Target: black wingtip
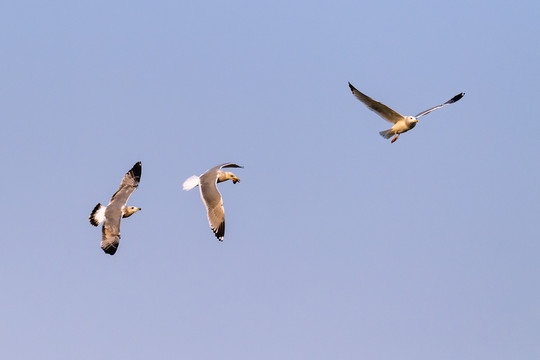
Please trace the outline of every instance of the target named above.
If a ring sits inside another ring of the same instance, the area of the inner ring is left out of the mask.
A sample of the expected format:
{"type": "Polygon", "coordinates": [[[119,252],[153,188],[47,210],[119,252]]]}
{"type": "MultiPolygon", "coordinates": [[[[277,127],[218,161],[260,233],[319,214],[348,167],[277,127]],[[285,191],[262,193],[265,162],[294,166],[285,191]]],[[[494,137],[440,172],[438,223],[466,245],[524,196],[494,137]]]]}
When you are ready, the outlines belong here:
{"type": "Polygon", "coordinates": [[[212,229],[216,237],[219,241],[223,241],[224,236],[225,232],[225,222],[224,222],[220,224],[217,229],[212,229]]]}
{"type": "Polygon", "coordinates": [[[139,181],[142,173],[142,164],[139,160],[128,172],[128,173],[132,173],[134,177],[139,181]]]}
{"type": "Polygon", "coordinates": [[[118,248],[112,245],[111,245],[106,248],[102,248],[103,251],[107,254],[111,255],[111,256],[115,254],[118,248]]]}
{"type": "Polygon", "coordinates": [[[348,84],[350,88],[350,90],[354,92],[356,89],[349,81],[348,84]]]}
{"type": "Polygon", "coordinates": [[[226,164],[221,167],[224,168],[243,168],[245,167],[234,163],[226,163],[226,164]]]}
{"type": "Polygon", "coordinates": [[[453,97],[449,102],[449,103],[453,103],[458,101],[466,94],[463,92],[453,97]]]}

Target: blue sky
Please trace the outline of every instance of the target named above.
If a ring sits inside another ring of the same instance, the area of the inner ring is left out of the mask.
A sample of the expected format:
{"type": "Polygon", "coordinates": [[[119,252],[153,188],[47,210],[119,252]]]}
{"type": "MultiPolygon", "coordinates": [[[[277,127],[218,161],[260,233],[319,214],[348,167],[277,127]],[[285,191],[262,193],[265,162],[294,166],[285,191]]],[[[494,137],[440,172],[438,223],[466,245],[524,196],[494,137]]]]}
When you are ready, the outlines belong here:
{"type": "Polygon", "coordinates": [[[539,3],[532,1],[518,3],[470,1],[438,2],[279,1],[265,2],[20,1],[0,3],[1,147],[2,163],[0,216],[5,247],[0,254],[0,357],[8,359],[277,359],[539,359],[540,301],[537,223],[539,212],[539,127],[535,108],[540,94],[539,3]],[[143,166],[141,184],[129,202],[144,209],[122,223],[122,239],[116,256],[108,256],[99,248],[101,232],[87,222],[95,203],[108,201],[124,175],[138,160],[143,166]],[[213,237],[198,193],[181,191],[182,181],[217,164],[230,161],[246,166],[235,171],[243,182],[220,184],[228,224],[223,244],[213,237]],[[377,134],[390,126],[353,97],[346,82],[405,115],[413,115],[465,91],[462,101],[421,118],[417,126],[392,145],[377,134]]]}

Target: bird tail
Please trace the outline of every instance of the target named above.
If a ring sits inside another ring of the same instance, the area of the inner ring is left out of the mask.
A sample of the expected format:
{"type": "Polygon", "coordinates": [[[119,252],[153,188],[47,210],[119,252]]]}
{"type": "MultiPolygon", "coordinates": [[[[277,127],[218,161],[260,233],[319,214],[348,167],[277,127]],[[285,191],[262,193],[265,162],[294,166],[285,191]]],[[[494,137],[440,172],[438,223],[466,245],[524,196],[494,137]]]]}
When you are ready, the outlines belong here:
{"type": "Polygon", "coordinates": [[[190,190],[199,185],[199,177],[194,175],[185,180],[185,181],[183,184],[183,190],[189,191],[190,190]]]}
{"type": "Polygon", "coordinates": [[[381,131],[380,130],[379,134],[386,139],[388,139],[394,135],[395,135],[395,132],[391,129],[387,129],[389,130],[381,131]]]}
{"type": "Polygon", "coordinates": [[[90,215],[89,218],[90,223],[94,226],[97,226],[105,220],[105,211],[106,207],[98,203],[93,210],[90,215]]]}

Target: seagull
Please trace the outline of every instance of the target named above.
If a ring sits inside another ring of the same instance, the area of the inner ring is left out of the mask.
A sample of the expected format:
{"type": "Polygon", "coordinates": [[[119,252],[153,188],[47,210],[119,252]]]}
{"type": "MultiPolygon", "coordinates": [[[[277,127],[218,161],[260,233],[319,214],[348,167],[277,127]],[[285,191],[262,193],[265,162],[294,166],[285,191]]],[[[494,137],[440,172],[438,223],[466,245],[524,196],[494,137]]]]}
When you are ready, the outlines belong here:
{"type": "Polygon", "coordinates": [[[131,206],[126,206],[128,199],[139,185],[142,169],[141,162],[137,162],[125,175],[121,183],[119,188],[112,197],[109,204],[106,207],[99,203],[94,208],[89,217],[90,222],[93,226],[97,226],[103,222],[101,247],[106,254],[114,255],[119,245],[120,235],[120,223],[122,218],[127,218],[142,208],[131,206]]]}
{"type": "Polygon", "coordinates": [[[207,215],[210,226],[216,237],[219,241],[223,241],[225,230],[225,217],[222,197],[217,187],[217,183],[223,182],[228,180],[232,180],[234,184],[241,181],[232,172],[222,171],[221,168],[242,168],[244,167],[233,163],[226,163],[215,166],[199,176],[191,175],[183,184],[183,190],[188,191],[199,185],[200,194],[207,211],[207,215]]]}
{"type": "Polygon", "coordinates": [[[394,124],[391,129],[379,132],[381,136],[387,139],[394,136],[391,142],[392,144],[398,139],[400,134],[406,132],[415,127],[419,117],[426,115],[435,110],[458,101],[466,94],[463,92],[455,96],[443,104],[433,107],[420,113],[415,116],[407,116],[405,117],[401,115],[387,106],[358,91],[349,81],[349,86],[354,96],[363,103],[370,109],[386,120],[394,124]]]}

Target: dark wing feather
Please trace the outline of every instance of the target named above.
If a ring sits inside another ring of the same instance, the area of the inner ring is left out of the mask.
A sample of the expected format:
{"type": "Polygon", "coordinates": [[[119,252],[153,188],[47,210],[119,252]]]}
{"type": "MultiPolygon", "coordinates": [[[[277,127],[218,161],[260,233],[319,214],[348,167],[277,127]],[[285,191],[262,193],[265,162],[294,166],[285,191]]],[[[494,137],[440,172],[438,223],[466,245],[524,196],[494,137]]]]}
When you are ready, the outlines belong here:
{"type": "Polygon", "coordinates": [[[121,183],[119,188],[111,198],[111,202],[116,201],[122,203],[122,206],[127,203],[127,201],[131,195],[139,185],[140,180],[142,172],[142,166],[141,162],[138,162],[126,173],[121,183]]]}
{"type": "Polygon", "coordinates": [[[230,168],[242,168],[244,167],[233,163],[223,163],[225,164],[221,164],[213,168],[213,169],[230,168]]]}
{"type": "Polygon", "coordinates": [[[101,247],[104,252],[111,255],[114,255],[118,248],[119,244],[120,237],[119,228],[119,222],[118,227],[107,225],[109,224],[104,224],[102,228],[102,236],[101,247]]]}
{"type": "Polygon", "coordinates": [[[402,120],[404,117],[400,114],[393,110],[387,106],[373,99],[357,90],[349,81],[349,86],[352,92],[355,97],[366,105],[369,109],[373,111],[386,120],[394,124],[398,121],[402,120]]]}
{"type": "Polygon", "coordinates": [[[416,118],[423,116],[435,110],[458,101],[466,94],[462,92],[454,97],[443,104],[436,106],[422,112],[417,115],[416,114],[416,118]]]}

